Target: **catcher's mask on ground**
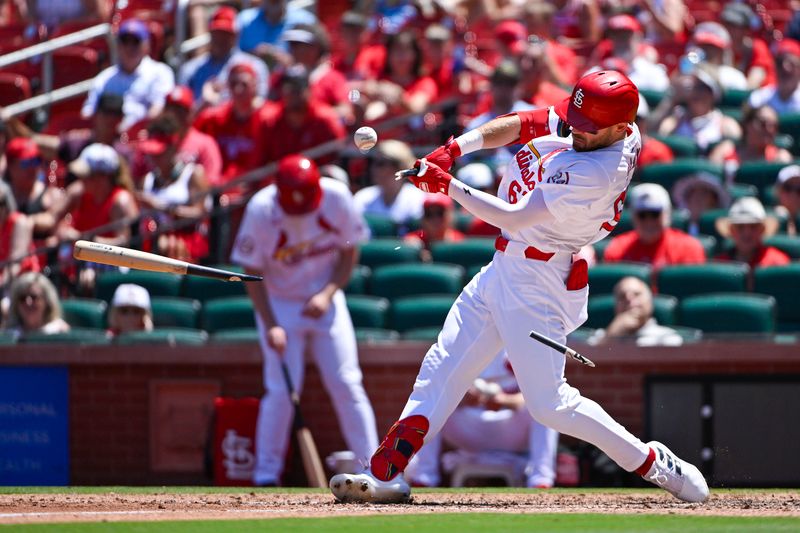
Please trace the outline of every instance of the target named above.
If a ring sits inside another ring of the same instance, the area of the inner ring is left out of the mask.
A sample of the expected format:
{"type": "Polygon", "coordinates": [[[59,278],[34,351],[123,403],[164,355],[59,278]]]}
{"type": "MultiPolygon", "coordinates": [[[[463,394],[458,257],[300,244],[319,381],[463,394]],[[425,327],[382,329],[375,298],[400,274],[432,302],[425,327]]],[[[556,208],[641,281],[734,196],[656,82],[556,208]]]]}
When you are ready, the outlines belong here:
{"type": "Polygon", "coordinates": [[[282,209],[289,215],[302,215],[313,211],[318,208],[322,197],[322,192],[320,184],[320,174],[316,165],[312,160],[300,155],[290,155],[283,158],[279,163],[276,179],[276,183],[278,190],[278,202],[282,209]]]}

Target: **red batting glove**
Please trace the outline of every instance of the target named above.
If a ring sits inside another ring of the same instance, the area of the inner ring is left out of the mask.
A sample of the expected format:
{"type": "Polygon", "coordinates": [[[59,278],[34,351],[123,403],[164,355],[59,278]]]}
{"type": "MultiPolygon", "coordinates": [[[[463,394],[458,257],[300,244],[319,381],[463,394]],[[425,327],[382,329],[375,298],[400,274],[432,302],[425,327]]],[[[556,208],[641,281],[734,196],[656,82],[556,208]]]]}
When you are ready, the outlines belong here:
{"type": "Polygon", "coordinates": [[[423,159],[416,161],[415,168],[420,169],[418,175],[409,178],[412,183],[419,189],[428,193],[442,193],[447,195],[452,176],[434,163],[423,159]]]}
{"type": "Polygon", "coordinates": [[[434,164],[444,171],[449,172],[454,162],[455,158],[461,156],[461,150],[452,135],[444,145],[439,147],[429,154],[424,157],[429,164],[434,164]]]}

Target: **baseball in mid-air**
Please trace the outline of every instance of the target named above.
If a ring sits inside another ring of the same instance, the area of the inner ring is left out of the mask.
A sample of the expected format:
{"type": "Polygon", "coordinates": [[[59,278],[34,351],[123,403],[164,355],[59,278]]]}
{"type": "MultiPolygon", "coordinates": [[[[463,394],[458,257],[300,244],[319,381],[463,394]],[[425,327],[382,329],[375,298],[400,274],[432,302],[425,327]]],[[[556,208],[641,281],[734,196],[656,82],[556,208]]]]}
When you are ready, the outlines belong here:
{"type": "Polygon", "coordinates": [[[378,138],[376,131],[372,127],[365,126],[358,129],[354,134],[354,143],[362,153],[367,153],[370,149],[374,147],[377,142],[378,138]]]}

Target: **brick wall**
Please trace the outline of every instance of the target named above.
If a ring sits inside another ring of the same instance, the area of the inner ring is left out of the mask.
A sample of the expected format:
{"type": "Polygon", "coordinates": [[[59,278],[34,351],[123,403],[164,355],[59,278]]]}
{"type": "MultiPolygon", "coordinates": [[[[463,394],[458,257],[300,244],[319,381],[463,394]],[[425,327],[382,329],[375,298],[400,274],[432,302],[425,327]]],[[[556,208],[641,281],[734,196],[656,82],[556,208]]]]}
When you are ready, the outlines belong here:
{"type": "MultiPolygon", "coordinates": [[[[151,472],[149,453],[149,404],[151,383],[155,380],[197,380],[218,382],[223,396],[261,396],[261,358],[256,345],[208,346],[204,347],[134,346],[113,347],[19,346],[0,348],[0,360],[6,365],[67,365],[70,373],[70,424],[71,478],[74,485],[151,484],[202,484],[211,482],[203,473],[151,472]]],[[[638,349],[632,346],[617,346],[584,350],[599,365],[593,370],[568,361],[567,374],[569,381],[585,395],[599,402],[615,418],[637,435],[643,431],[643,394],[645,377],[649,375],[715,374],[736,375],[800,374],[800,362],[796,346],[748,343],[707,343],[684,348],[660,348],[638,349]]],[[[362,346],[360,352],[366,388],[376,412],[379,434],[384,433],[399,414],[411,388],[427,344],[409,343],[390,346],[362,346]]],[[[345,448],[332,407],[314,366],[309,365],[302,400],[304,413],[323,458],[331,452],[345,448]]],[[[286,480],[288,484],[304,482],[296,453],[286,480]]]]}

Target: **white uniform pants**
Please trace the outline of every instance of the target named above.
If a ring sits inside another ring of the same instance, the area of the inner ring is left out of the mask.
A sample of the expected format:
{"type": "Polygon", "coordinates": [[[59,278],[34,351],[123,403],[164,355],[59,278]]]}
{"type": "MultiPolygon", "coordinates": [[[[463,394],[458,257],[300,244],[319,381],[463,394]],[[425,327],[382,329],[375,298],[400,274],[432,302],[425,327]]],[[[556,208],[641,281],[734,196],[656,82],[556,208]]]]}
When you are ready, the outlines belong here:
{"type": "MultiPolygon", "coordinates": [[[[343,292],[338,290],[328,312],[318,320],[300,315],[305,302],[270,297],[271,306],[278,322],[287,332],[287,346],[283,357],[288,367],[292,382],[299,394],[302,390],[304,378],[304,352],[309,347],[334,407],[347,445],[365,463],[378,444],[375,417],[362,383],[362,375],[358,362],[355,335],[343,292]]],[[[266,392],[261,400],[256,433],[256,466],[253,479],[255,484],[277,483],[280,479],[288,445],[293,417],[293,409],[280,364],[279,355],[267,345],[265,331],[258,315],[256,316],[264,362],[263,373],[266,392]]]]}
{"type": "Polygon", "coordinates": [[[493,452],[497,451],[528,454],[528,462],[526,467],[527,485],[532,487],[544,485],[552,486],[555,480],[555,466],[558,438],[558,432],[533,420],[525,409],[515,410],[507,409],[492,411],[477,407],[467,406],[457,408],[437,435],[426,441],[425,445],[411,461],[406,471],[407,478],[427,486],[436,486],[440,485],[439,461],[443,441],[453,447],[471,452],[493,452]]]}
{"type": "Polygon", "coordinates": [[[530,413],[537,421],[562,433],[579,438],[595,445],[627,471],[633,471],[645,461],[649,448],[613,419],[595,402],[581,396],[577,390],[568,385],[564,376],[565,356],[529,338],[529,330],[535,330],[559,342],[565,342],[566,336],[586,319],[588,288],[569,292],[564,285],[572,262],[570,254],[558,253],[548,263],[497,252],[491,263],[472,279],[451,308],[437,342],[426,354],[412,392],[400,419],[419,414],[429,419],[430,427],[425,443],[434,438],[454,410],[473,381],[501,348],[505,349],[530,413]]]}

